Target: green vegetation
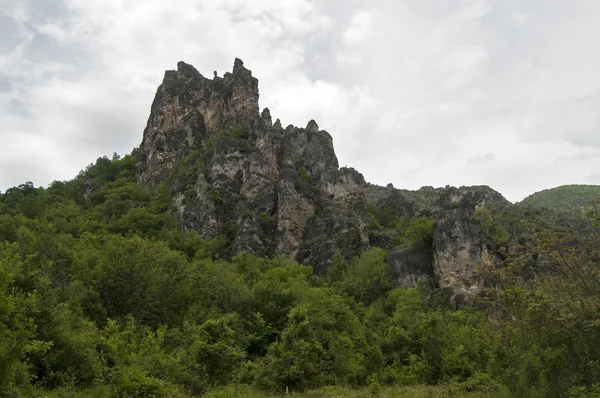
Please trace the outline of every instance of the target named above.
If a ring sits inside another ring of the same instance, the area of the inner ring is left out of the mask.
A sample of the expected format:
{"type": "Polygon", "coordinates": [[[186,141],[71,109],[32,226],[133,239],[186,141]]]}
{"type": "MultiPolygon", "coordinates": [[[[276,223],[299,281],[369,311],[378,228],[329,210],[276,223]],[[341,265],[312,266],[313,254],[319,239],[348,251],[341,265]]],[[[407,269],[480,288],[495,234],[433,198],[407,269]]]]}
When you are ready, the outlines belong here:
{"type": "Polygon", "coordinates": [[[395,226],[395,229],[398,234],[392,241],[396,246],[403,247],[411,247],[419,243],[424,243],[431,246],[433,239],[433,233],[435,228],[436,220],[424,217],[416,217],[418,218],[404,219],[395,226]]]}
{"type": "Polygon", "coordinates": [[[385,207],[381,210],[373,203],[367,203],[367,209],[372,219],[370,227],[372,232],[382,232],[388,234],[391,238],[390,242],[391,246],[402,248],[409,248],[421,244],[431,245],[433,240],[433,234],[436,223],[435,219],[424,217],[397,217],[394,210],[390,207],[385,207]]]}
{"type": "MultiPolygon", "coordinates": [[[[133,181],[136,154],[123,157],[101,158],[70,182],[55,182],[46,190],[27,183],[0,193],[0,396],[95,397],[270,397],[286,393],[300,397],[507,397],[591,397],[600,395],[600,270],[598,258],[600,215],[591,211],[585,229],[573,230],[569,241],[551,230],[532,231],[528,245],[506,255],[503,267],[482,268],[493,285],[474,305],[455,310],[423,289],[400,289],[393,286],[385,249],[372,249],[349,261],[337,252],[327,277],[316,279],[310,266],[299,265],[286,258],[263,259],[249,254],[229,258],[226,235],[210,240],[194,234],[181,234],[170,214],[171,198],[164,185],[149,193],[133,181]],[[544,270],[534,278],[526,278],[533,254],[544,259],[544,270]]],[[[378,218],[379,227],[395,232],[400,246],[430,242],[434,221],[428,218],[389,220],[378,218]]],[[[512,218],[482,211],[477,215],[486,221],[489,232],[505,238],[499,227],[512,218]]],[[[214,193],[214,198],[225,211],[236,199],[214,193]]],[[[264,229],[274,224],[271,214],[258,214],[264,229]]],[[[223,235],[238,227],[233,223],[225,223],[223,235]]]]}
{"type": "Polygon", "coordinates": [[[509,239],[509,233],[504,226],[496,221],[489,210],[485,207],[481,207],[475,211],[475,217],[479,218],[481,221],[487,237],[489,241],[496,245],[499,248],[504,247],[508,243],[509,239]]]}
{"type": "Polygon", "coordinates": [[[299,170],[299,176],[301,179],[301,180],[306,182],[307,181],[310,179],[310,175],[306,168],[303,165],[299,170]]]}
{"type": "Polygon", "coordinates": [[[525,198],[520,204],[526,207],[555,210],[556,211],[578,211],[585,210],[589,204],[600,199],[600,185],[566,185],[537,192],[525,198]]]}
{"type": "Polygon", "coordinates": [[[269,231],[274,229],[275,225],[275,216],[271,215],[266,212],[261,212],[259,215],[259,223],[263,231],[269,231]]]}

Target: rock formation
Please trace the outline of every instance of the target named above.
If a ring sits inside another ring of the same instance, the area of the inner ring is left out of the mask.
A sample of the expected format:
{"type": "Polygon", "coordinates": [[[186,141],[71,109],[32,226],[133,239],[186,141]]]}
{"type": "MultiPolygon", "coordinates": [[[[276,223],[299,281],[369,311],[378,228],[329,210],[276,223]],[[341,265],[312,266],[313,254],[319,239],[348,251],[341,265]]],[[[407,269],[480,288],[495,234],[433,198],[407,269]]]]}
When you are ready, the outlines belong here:
{"type": "Polygon", "coordinates": [[[433,189],[425,187],[418,191],[403,191],[391,187],[379,187],[366,183],[362,175],[352,168],[340,168],[334,151],[332,137],[312,120],[303,129],[291,125],[284,128],[278,119],[273,123],[269,109],[258,110],[258,81],[240,60],[236,58],[232,73],[207,79],[190,65],[180,62],[176,71],[167,71],[154,99],[140,149],[137,181],[152,189],[163,183],[173,194],[176,215],[183,230],[193,230],[206,237],[226,236],[233,255],[247,251],[262,256],[285,255],[312,266],[317,274],[323,274],[337,249],[350,259],[369,247],[380,246],[390,249],[389,261],[398,284],[410,286],[423,282],[439,288],[451,288],[457,294],[471,294],[477,292],[481,283],[476,276],[477,265],[491,256],[486,247],[486,239],[480,223],[474,216],[475,209],[488,203],[506,201],[501,195],[487,187],[433,189]],[[409,248],[393,247],[391,234],[370,231],[374,216],[368,212],[369,203],[377,209],[386,209],[395,217],[434,217],[437,221],[432,242],[409,248]]]}

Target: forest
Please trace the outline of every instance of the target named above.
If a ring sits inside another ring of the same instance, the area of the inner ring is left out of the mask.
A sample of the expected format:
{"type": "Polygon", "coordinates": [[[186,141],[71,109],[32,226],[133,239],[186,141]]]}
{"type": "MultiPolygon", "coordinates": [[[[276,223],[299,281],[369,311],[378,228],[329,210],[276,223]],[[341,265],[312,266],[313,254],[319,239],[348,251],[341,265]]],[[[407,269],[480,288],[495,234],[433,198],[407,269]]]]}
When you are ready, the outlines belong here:
{"type": "MultiPolygon", "coordinates": [[[[567,217],[552,207],[501,209],[484,209],[478,212],[502,261],[502,266],[480,266],[488,285],[482,294],[458,307],[425,286],[408,289],[395,287],[384,249],[374,248],[350,259],[337,252],[326,276],[316,277],[311,267],[280,257],[266,259],[247,254],[231,257],[227,235],[206,239],[192,232],[183,234],[171,215],[172,197],[163,184],[150,192],[135,182],[136,153],[122,157],[102,158],[68,182],[55,182],[45,189],[28,182],[0,194],[0,396],[7,397],[263,397],[279,395],[318,396],[443,396],[600,397],[600,208],[590,204],[581,215],[567,217]],[[532,258],[543,258],[544,267],[531,271],[532,258]]],[[[407,237],[407,245],[428,238],[426,232],[407,237]]]]}

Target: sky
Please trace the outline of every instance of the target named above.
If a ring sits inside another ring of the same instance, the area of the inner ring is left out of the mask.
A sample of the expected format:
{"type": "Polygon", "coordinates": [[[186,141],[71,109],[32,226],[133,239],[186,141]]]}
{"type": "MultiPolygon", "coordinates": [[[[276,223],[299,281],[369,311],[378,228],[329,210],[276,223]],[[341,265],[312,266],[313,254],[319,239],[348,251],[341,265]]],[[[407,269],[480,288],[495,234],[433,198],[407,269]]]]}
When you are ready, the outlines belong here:
{"type": "Polygon", "coordinates": [[[180,59],[195,66],[206,77],[231,71],[236,56],[259,78],[260,108],[268,107],[275,120],[304,127],[311,118],[332,135],[340,165],[355,167],[372,183],[410,189],[426,186],[489,185],[514,202],[536,191],[566,184],[600,184],[600,0],[360,0],[37,0],[0,0],[0,192],[30,180],[37,186],[70,179],[101,155],[126,154],[140,144],[152,101],[166,69],[174,69],[180,59]]]}

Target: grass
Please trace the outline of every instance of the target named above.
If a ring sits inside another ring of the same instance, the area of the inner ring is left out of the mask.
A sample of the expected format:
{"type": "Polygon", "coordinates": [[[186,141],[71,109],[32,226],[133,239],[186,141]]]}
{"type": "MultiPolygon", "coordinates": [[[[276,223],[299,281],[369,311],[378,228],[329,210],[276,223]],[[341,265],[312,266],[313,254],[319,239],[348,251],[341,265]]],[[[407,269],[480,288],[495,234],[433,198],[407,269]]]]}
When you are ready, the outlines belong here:
{"type": "Polygon", "coordinates": [[[272,395],[255,390],[246,386],[241,386],[237,387],[237,392],[235,386],[230,386],[220,390],[214,390],[204,396],[208,398],[274,398],[285,397],[308,398],[393,398],[397,397],[414,398],[463,398],[507,398],[511,395],[506,391],[484,392],[483,391],[467,392],[463,387],[453,386],[421,386],[399,387],[383,387],[375,392],[368,388],[360,389],[353,389],[338,387],[327,387],[302,393],[294,393],[279,395],[272,395]]]}
{"type": "MultiPolygon", "coordinates": [[[[283,398],[287,397],[302,398],[394,398],[398,397],[407,398],[508,398],[511,394],[507,391],[479,391],[467,392],[464,387],[455,385],[431,386],[382,387],[375,391],[369,388],[357,389],[338,387],[326,387],[301,393],[294,393],[275,395],[262,392],[245,385],[235,386],[231,385],[220,389],[213,390],[202,396],[206,398],[283,398]]],[[[30,396],[44,398],[69,398],[73,397],[92,398],[107,398],[113,396],[109,387],[99,387],[93,390],[79,391],[70,391],[66,389],[51,391],[39,391],[30,396]]],[[[192,397],[181,394],[172,397],[187,398],[192,397]]]]}
{"type": "MultiPolygon", "coordinates": [[[[370,388],[355,389],[340,387],[326,387],[301,393],[291,392],[287,394],[274,395],[260,391],[246,385],[229,385],[229,386],[213,390],[202,396],[206,398],[323,398],[394,398],[398,397],[407,398],[507,398],[511,396],[507,390],[495,391],[478,391],[468,392],[463,385],[419,386],[405,386],[383,387],[374,389],[370,388]]],[[[109,386],[100,386],[96,388],[83,391],[76,391],[64,389],[49,391],[37,391],[29,396],[43,398],[108,398],[114,396],[113,391],[109,386]]],[[[176,398],[192,398],[184,394],[176,394],[169,397],[176,398]]]]}

